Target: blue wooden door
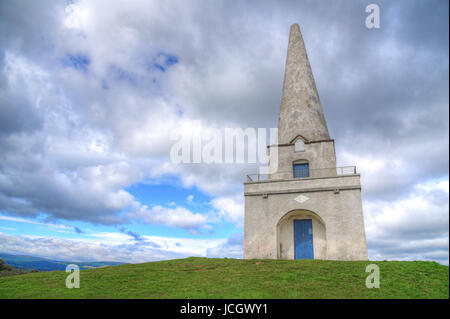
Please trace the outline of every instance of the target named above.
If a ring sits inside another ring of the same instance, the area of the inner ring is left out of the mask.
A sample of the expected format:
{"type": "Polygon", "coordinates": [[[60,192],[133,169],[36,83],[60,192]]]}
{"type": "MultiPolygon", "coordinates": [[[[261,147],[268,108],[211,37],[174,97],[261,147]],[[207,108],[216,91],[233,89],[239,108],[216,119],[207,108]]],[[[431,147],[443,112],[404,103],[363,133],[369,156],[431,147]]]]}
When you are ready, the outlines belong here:
{"type": "Polygon", "coordinates": [[[295,259],[314,259],[313,248],[313,241],[312,222],[311,218],[306,220],[294,220],[294,239],[295,255],[295,259]]]}

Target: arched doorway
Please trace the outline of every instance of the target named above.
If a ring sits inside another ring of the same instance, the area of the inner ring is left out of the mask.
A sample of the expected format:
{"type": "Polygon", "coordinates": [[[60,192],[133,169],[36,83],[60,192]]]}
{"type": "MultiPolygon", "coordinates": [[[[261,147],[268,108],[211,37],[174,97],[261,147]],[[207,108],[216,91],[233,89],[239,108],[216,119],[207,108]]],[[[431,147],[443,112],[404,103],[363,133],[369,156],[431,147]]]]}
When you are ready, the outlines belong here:
{"type": "Polygon", "coordinates": [[[313,212],[308,210],[293,210],[282,216],[277,224],[277,257],[280,259],[311,258],[318,259],[327,259],[326,225],[320,216],[313,212]],[[312,227],[312,233],[305,233],[308,240],[311,239],[312,243],[312,248],[307,245],[300,247],[301,243],[298,239],[298,233],[297,234],[297,241],[295,237],[297,231],[298,232],[302,232],[302,226],[305,231],[308,231],[312,227]],[[309,249],[313,250],[309,253],[309,249]]]}

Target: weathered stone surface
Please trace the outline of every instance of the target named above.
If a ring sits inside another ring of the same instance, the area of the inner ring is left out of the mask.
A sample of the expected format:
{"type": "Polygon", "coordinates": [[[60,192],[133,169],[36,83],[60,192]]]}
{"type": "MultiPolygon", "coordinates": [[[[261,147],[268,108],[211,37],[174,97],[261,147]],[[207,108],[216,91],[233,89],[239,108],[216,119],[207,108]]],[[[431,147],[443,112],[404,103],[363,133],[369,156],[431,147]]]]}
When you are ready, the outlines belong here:
{"type": "Polygon", "coordinates": [[[299,134],[310,141],[325,140],[330,139],[329,133],[321,105],[310,65],[298,23],[291,26],[286,64],[282,98],[278,126],[278,143],[281,144],[289,143],[299,134]]]}

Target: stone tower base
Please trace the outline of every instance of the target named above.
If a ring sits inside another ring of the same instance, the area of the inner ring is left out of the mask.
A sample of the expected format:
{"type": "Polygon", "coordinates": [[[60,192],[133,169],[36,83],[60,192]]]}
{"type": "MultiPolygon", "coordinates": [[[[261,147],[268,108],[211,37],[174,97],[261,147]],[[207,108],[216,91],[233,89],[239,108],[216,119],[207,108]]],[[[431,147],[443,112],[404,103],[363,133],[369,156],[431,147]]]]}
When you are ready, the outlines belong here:
{"type": "Polygon", "coordinates": [[[244,183],[245,207],[244,258],[294,259],[294,220],[308,219],[312,220],[312,230],[314,259],[349,260],[368,260],[362,208],[360,178],[359,174],[337,176],[281,180],[270,180],[255,182],[251,181],[244,183]]]}

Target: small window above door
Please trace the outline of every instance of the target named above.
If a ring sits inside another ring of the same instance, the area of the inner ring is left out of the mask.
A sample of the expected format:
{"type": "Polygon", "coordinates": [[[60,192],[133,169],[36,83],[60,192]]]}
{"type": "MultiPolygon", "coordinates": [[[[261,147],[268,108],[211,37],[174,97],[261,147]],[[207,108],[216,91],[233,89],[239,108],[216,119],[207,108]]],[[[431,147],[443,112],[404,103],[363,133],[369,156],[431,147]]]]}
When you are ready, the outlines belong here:
{"type": "Polygon", "coordinates": [[[309,177],[309,163],[301,163],[297,164],[293,164],[294,178],[302,178],[309,177]]]}

